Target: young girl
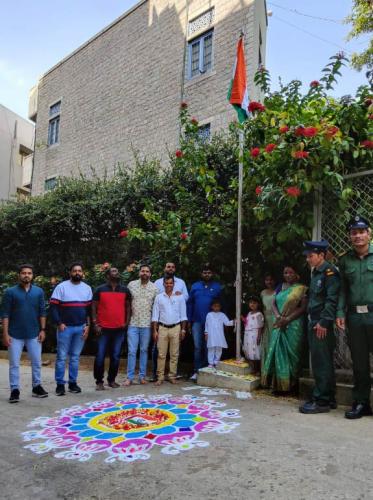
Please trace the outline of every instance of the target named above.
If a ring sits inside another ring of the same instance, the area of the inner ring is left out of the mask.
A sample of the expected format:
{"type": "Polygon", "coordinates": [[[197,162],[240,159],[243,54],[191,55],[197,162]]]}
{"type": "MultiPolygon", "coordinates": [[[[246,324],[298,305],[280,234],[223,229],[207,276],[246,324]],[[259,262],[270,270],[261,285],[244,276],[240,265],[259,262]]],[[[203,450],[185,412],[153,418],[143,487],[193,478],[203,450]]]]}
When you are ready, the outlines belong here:
{"type": "Polygon", "coordinates": [[[261,302],[259,298],[255,296],[251,296],[248,301],[249,311],[248,315],[243,320],[245,328],[243,348],[244,353],[251,366],[253,373],[258,374],[260,373],[260,367],[261,351],[260,346],[264,324],[264,317],[261,311],[261,302]]]}
{"type": "Polygon", "coordinates": [[[207,314],[205,325],[205,337],[207,342],[208,356],[208,366],[211,368],[216,366],[220,360],[222,353],[222,348],[228,348],[224,333],[224,326],[234,326],[234,320],[230,321],[226,315],[221,310],[221,303],[218,299],[214,299],[211,305],[211,309],[212,311],[207,314]]]}

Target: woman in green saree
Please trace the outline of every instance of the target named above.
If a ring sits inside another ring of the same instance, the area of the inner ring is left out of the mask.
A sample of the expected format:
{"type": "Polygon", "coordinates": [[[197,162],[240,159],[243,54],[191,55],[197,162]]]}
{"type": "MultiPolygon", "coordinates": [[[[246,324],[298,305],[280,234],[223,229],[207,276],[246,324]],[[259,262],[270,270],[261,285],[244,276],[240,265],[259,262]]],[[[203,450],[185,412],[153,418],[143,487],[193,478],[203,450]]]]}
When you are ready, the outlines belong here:
{"type": "Polygon", "coordinates": [[[292,266],[285,266],[283,273],[284,283],[277,288],[273,304],[273,309],[275,321],[271,335],[268,351],[264,365],[262,377],[262,386],[271,387],[274,392],[289,392],[295,388],[298,380],[304,336],[304,316],[307,306],[306,292],[307,287],[299,283],[299,276],[292,266]]]}

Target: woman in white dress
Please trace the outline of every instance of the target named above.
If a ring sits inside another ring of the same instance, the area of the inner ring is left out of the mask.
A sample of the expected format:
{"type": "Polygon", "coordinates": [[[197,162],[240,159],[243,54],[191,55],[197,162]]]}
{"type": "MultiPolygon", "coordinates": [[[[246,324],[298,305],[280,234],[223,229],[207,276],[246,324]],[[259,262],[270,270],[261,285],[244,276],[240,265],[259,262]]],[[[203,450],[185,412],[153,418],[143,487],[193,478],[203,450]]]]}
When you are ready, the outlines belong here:
{"type": "Polygon", "coordinates": [[[216,366],[220,360],[222,353],[222,349],[228,347],[225,337],[224,330],[224,326],[234,326],[234,320],[229,320],[227,316],[221,311],[221,303],[218,299],[214,299],[211,305],[212,311],[207,314],[205,325],[205,335],[207,343],[208,357],[208,367],[212,368],[216,366]]]}

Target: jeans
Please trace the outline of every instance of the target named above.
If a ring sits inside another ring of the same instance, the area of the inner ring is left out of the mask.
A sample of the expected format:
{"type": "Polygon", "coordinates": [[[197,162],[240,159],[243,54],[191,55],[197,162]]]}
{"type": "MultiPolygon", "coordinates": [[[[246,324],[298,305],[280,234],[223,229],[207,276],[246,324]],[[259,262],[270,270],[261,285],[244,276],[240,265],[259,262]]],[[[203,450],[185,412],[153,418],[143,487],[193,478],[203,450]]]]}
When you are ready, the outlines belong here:
{"type": "Polygon", "coordinates": [[[114,382],[118,373],[120,359],[120,355],[125,333],[124,329],[102,329],[101,335],[97,338],[98,344],[98,348],[94,364],[94,377],[97,384],[103,383],[105,358],[106,352],[108,351],[110,358],[110,362],[107,379],[108,383],[114,382]]]}
{"type": "Polygon", "coordinates": [[[11,343],[8,348],[9,364],[9,372],[10,390],[19,389],[19,372],[20,360],[24,345],[26,346],[29,359],[30,359],[32,368],[32,386],[35,387],[41,384],[41,358],[42,344],[38,341],[38,337],[33,337],[35,338],[21,339],[11,338],[11,343]]]}
{"type": "Polygon", "coordinates": [[[207,347],[204,332],[205,323],[194,322],[192,325],[192,333],[194,345],[194,369],[197,373],[199,369],[207,366],[207,347]]]}
{"type": "Polygon", "coordinates": [[[65,331],[57,331],[57,354],[55,366],[55,377],[56,383],[61,385],[66,383],[64,379],[65,371],[65,367],[67,356],[69,356],[69,383],[76,383],[78,375],[79,363],[79,358],[85,342],[83,338],[84,326],[86,325],[81,325],[77,326],[66,326],[65,331]]]}
{"type": "Polygon", "coordinates": [[[158,352],[157,343],[153,341],[152,350],[152,375],[153,379],[157,378],[157,368],[158,352]]]}
{"type": "Polygon", "coordinates": [[[145,378],[146,374],[148,355],[148,350],[151,334],[151,327],[143,327],[129,326],[127,335],[128,347],[127,378],[132,381],[135,375],[136,357],[139,344],[140,346],[139,369],[139,376],[140,380],[145,378]]]}

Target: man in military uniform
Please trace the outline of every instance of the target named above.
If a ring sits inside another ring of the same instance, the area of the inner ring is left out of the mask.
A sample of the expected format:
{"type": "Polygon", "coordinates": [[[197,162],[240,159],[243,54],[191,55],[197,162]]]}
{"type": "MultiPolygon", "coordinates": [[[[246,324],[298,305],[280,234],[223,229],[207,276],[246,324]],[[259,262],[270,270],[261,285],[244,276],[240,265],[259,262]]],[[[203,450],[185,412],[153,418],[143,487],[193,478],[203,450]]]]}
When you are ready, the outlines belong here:
{"type": "Polygon", "coordinates": [[[336,315],[340,282],[339,273],[335,266],[325,260],[328,244],[326,240],[320,241],[308,241],[304,243],[305,250],[303,252],[312,271],[309,293],[308,310],[308,339],[315,384],[311,401],[306,402],[300,406],[299,412],[309,414],[324,413],[336,408],[335,393],[335,382],[334,361],[333,357],[335,345],[335,336],[333,327],[336,315]]]}
{"type": "Polygon", "coordinates": [[[354,380],[352,409],[345,413],[345,417],[349,419],[355,419],[372,414],[370,402],[371,385],[370,370],[370,352],[373,352],[373,246],[371,242],[371,232],[368,221],[363,217],[356,215],[349,223],[347,228],[353,248],[341,257],[339,261],[339,268],[341,276],[341,288],[339,298],[336,323],[339,328],[344,330],[347,324],[347,336],[352,358],[354,380]]]}

